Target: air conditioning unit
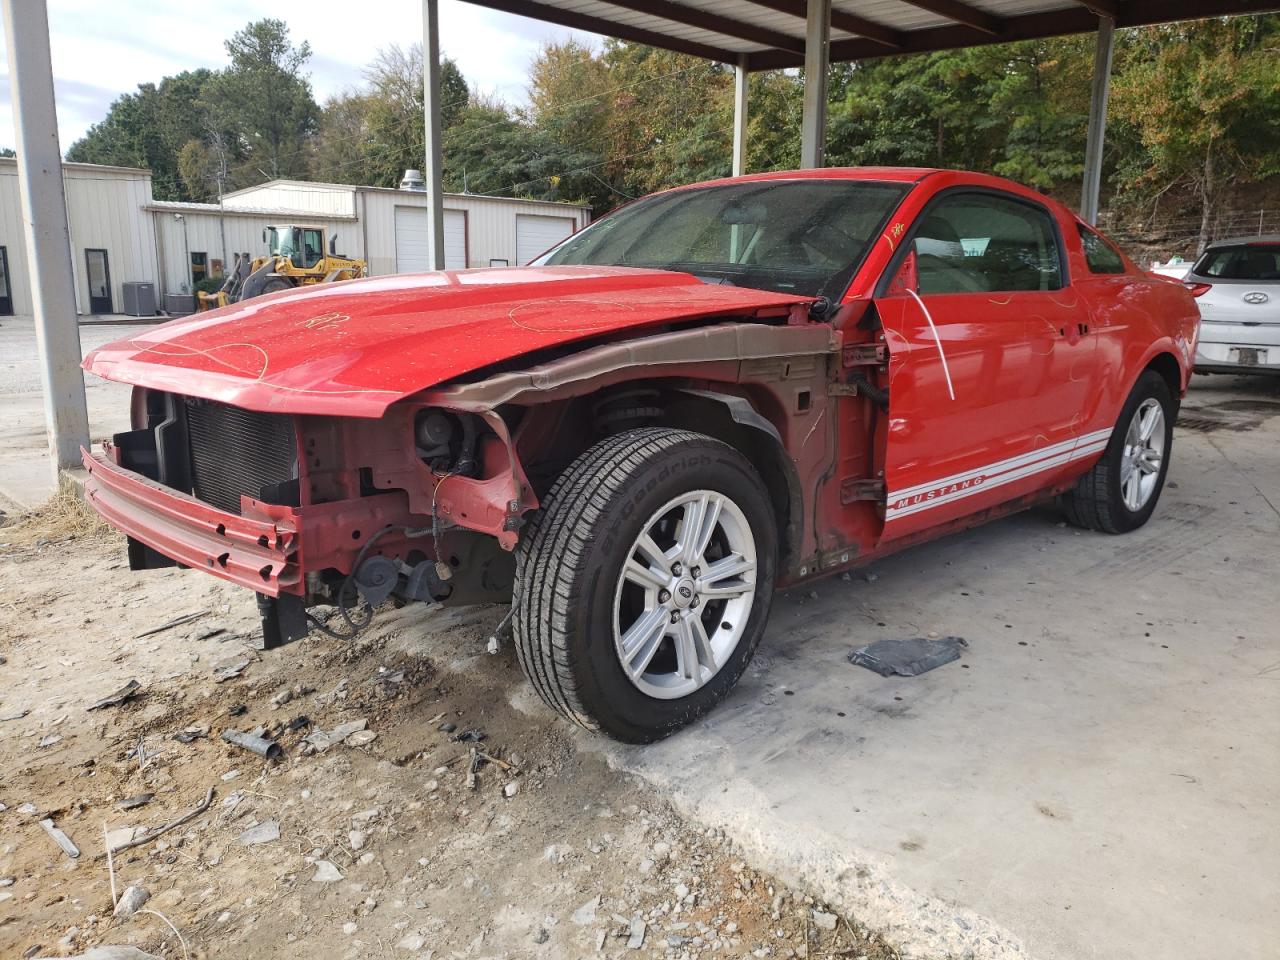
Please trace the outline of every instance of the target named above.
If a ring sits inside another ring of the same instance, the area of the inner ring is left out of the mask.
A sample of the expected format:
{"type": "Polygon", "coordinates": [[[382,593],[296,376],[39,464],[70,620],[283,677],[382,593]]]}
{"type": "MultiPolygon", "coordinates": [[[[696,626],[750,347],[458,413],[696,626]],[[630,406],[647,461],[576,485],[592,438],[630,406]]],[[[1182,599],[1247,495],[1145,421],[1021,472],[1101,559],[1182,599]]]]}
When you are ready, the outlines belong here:
{"type": "Polygon", "coordinates": [[[127,315],[137,317],[153,317],[157,312],[157,306],[155,284],[150,282],[124,282],[122,286],[123,296],[123,312],[127,315]]]}
{"type": "Polygon", "coordinates": [[[172,316],[186,316],[195,312],[195,296],[187,294],[166,294],[164,300],[165,312],[172,316]]]}

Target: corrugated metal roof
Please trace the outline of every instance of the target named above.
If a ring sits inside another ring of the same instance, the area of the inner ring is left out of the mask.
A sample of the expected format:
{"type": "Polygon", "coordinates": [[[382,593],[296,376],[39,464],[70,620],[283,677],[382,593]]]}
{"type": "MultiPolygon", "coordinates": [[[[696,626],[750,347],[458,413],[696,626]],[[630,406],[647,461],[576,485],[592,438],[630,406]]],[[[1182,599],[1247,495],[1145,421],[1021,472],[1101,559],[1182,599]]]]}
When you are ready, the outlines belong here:
{"type": "MultiPolygon", "coordinates": [[[[1126,27],[1226,15],[1280,11],[1280,0],[832,0],[830,60],[837,62],[1095,31],[1100,15],[1113,16],[1117,26],[1126,27]]],[[[728,63],[744,57],[749,70],[795,67],[803,63],[806,0],[467,0],[475,5],[728,63]]]]}

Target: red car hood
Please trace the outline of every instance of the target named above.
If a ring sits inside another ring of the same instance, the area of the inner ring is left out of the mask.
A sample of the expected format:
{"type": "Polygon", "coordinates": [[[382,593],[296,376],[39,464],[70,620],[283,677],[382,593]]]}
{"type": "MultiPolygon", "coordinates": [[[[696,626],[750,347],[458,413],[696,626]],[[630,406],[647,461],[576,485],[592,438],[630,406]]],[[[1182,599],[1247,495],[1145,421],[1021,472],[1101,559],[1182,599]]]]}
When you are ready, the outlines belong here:
{"type": "Polygon", "coordinates": [[[776,316],[808,298],[703,282],[688,274],[643,269],[602,267],[532,267],[483,269],[373,278],[269,295],[169,323],[94,351],[85,359],[84,368],[107,379],[211,399],[253,410],[377,417],[394,401],[470,372],[538,350],[613,333],[627,333],[678,320],[718,316],[776,316]]]}

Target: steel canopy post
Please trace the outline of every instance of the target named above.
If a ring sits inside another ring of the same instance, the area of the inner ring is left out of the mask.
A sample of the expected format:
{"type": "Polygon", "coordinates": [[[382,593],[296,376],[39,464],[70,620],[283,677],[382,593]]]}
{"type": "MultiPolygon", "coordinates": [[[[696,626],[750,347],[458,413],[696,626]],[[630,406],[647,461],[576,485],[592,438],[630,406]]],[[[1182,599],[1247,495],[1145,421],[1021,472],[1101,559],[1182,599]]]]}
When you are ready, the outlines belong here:
{"type": "Polygon", "coordinates": [[[829,45],[831,0],[807,0],[807,10],[804,73],[804,85],[800,166],[805,169],[822,167],[826,133],[827,103],[827,79],[829,63],[829,45]]]}
{"type": "Polygon", "coordinates": [[[443,270],[445,266],[442,181],[440,71],[438,0],[423,0],[424,105],[425,109],[425,181],[428,197],[428,258],[433,270],[443,270]]]}
{"type": "Polygon", "coordinates": [[[1113,53],[1115,22],[1112,17],[1101,16],[1099,21],[1093,70],[1090,113],[1088,122],[1080,214],[1089,224],[1096,224],[1099,208],[1108,96],[1113,53]]]}
{"type": "Polygon", "coordinates": [[[75,283],[54,97],[46,1],[42,0],[3,0],[4,29],[7,41],[23,227],[29,271],[49,449],[56,483],[60,470],[80,465],[79,449],[90,443],[75,295],[75,283]]]}
{"type": "Polygon", "coordinates": [[[747,56],[740,53],[735,69],[734,113],[733,130],[732,176],[741,176],[745,171],[745,158],[748,116],[749,76],[747,69],[747,56]]]}

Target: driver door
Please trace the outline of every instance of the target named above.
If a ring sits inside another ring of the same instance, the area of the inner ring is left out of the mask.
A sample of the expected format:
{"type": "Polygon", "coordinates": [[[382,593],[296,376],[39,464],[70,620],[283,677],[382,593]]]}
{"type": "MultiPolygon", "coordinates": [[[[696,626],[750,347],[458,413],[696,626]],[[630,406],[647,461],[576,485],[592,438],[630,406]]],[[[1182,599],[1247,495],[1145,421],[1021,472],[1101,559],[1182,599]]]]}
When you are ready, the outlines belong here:
{"type": "Polygon", "coordinates": [[[1044,487],[1062,467],[1073,443],[1067,418],[1050,409],[1055,400],[1048,388],[1063,357],[1055,354],[1056,341],[1075,331],[1078,308],[1062,293],[1066,280],[1061,236],[1049,211],[1037,203],[992,190],[947,192],[923,210],[877,304],[889,352],[889,427],[884,456],[886,494],[884,540],[896,539],[968,515],[1044,487]]]}

